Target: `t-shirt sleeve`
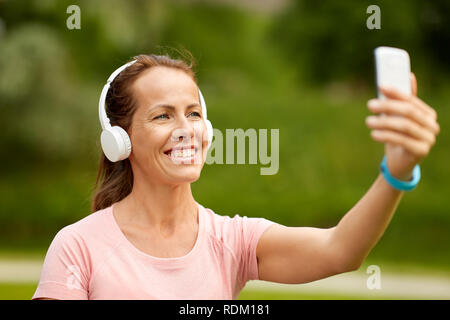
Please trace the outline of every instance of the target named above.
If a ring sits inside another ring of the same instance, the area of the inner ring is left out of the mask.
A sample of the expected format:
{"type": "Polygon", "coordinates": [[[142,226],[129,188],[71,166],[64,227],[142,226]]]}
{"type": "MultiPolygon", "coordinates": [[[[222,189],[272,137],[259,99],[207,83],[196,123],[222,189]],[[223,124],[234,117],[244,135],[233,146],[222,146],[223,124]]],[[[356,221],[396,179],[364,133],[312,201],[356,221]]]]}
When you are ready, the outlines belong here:
{"type": "Polygon", "coordinates": [[[88,286],[90,275],[89,255],[85,244],[81,236],[69,228],[65,227],[59,231],[53,240],[47,252],[42,269],[39,283],[32,299],[44,298],[48,298],[64,300],[83,300],[88,299],[88,286]]]}
{"type": "Polygon", "coordinates": [[[235,227],[237,232],[236,253],[239,262],[238,273],[238,280],[243,287],[248,280],[259,280],[258,269],[258,265],[256,253],[256,247],[261,236],[267,228],[276,223],[267,219],[243,216],[243,218],[237,215],[233,218],[235,221],[235,227]]]}

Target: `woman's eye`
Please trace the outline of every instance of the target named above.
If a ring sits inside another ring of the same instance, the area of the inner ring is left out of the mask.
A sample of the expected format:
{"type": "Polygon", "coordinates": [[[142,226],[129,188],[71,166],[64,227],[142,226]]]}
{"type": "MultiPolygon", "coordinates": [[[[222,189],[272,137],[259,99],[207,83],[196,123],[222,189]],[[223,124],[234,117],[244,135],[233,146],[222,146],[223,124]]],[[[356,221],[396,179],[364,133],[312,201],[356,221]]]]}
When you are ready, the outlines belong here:
{"type": "MultiPolygon", "coordinates": [[[[154,118],[152,119],[163,119],[163,117],[169,117],[168,114],[162,114],[158,116],[157,116],[154,118]]],[[[193,114],[195,114],[199,117],[201,117],[200,113],[196,112],[191,112],[190,115],[193,114]]]]}
{"type": "Polygon", "coordinates": [[[161,117],[165,116],[169,116],[167,114],[163,114],[161,115],[160,115],[154,118],[155,119],[161,119],[161,117]]]}
{"type": "Polygon", "coordinates": [[[198,117],[201,117],[200,113],[196,112],[192,112],[191,114],[197,114],[198,117]]]}

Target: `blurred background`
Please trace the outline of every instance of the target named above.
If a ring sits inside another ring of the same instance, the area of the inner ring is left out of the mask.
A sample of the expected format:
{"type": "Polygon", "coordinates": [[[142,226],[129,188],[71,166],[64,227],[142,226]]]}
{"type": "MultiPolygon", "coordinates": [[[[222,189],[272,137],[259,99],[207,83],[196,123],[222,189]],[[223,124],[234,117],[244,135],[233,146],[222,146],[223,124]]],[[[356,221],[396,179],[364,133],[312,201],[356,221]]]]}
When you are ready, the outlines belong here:
{"type": "MultiPolygon", "coordinates": [[[[0,299],[30,299],[36,287],[42,262],[50,242],[60,229],[90,214],[90,207],[101,150],[98,99],[103,86],[111,72],[135,55],[143,53],[168,53],[176,57],[178,49],[187,48],[197,60],[196,74],[208,107],[208,116],[214,127],[224,133],[226,128],[280,129],[279,171],[276,175],[260,176],[261,165],[205,164],[201,178],[192,185],[195,200],[219,214],[263,217],[288,226],[330,227],[336,224],[367,191],[378,175],[378,166],[383,156],[384,146],[373,141],[364,121],[369,112],[365,103],[375,96],[373,49],[381,45],[403,48],[410,53],[413,72],[418,76],[418,96],[437,111],[441,132],[430,154],[421,164],[422,180],[413,192],[405,194],[387,230],[358,272],[364,273],[367,265],[379,265],[382,271],[405,275],[409,272],[450,277],[450,170],[449,103],[450,99],[450,25],[447,18],[450,13],[450,2],[446,0],[425,1],[411,0],[390,1],[244,0],[198,1],[88,0],[0,0],[0,148],[3,154],[0,178],[0,299]],[[381,29],[368,29],[365,22],[372,15],[366,12],[368,5],[380,6],[381,29]],[[65,21],[72,15],[65,10],[75,3],[81,10],[80,29],[68,29],[65,21]]],[[[365,298],[347,290],[344,281],[340,295],[333,291],[316,293],[286,291],[284,286],[270,292],[267,288],[245,288],[240,298],[252,299],[365,298]]],[[[384,299],[390,295],[381,291],[384,299]]]]}

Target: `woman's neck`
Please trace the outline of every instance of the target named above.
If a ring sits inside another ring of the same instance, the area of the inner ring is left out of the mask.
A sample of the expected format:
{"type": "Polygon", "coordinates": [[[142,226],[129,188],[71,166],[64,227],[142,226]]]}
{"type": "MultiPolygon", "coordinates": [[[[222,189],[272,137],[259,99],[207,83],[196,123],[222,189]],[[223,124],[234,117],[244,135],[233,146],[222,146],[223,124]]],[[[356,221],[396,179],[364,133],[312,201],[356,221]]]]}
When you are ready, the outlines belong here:
{"type": "Polygon", "coordinates": [[[179,229],[182,224],[191,223],[193,219],[197,219],[197,205],[192,195],[190,183],[186,183],[175,186],[160,184],[156,186],[147,184],[143,185],[138,184],[134,184],[132,192],[125,198],[114,206],[121,211],[123,222],[158,231],[165,234],[170,234],[179,229]]]}

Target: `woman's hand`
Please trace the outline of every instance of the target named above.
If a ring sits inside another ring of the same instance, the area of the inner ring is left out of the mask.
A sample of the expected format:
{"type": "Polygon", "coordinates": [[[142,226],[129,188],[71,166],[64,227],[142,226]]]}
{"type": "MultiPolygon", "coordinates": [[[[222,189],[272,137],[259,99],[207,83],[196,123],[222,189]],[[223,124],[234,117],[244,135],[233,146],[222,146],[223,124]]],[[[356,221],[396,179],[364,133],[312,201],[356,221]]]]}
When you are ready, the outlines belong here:
{"type": "Polygon", "coordinates": [[[417,97],[417,82],[414,74],[411,72],[411,77],[412,95],[406,95],[393,88],[379,88],[387,100],[374,99],[368,100],[368,108],[374,113],[385,113],[382,115],[366,117],[366,125],[372,129],[371,135],[374,140],[385,143],[385,153],[388,167],[390,174],[400,180],[406,181],[411,179],[413,169],[423,158],[427,156],[431,148],[436,143],[436,137],[440,131],[440,127],[437,121],[437,112],[417,97]]]}

